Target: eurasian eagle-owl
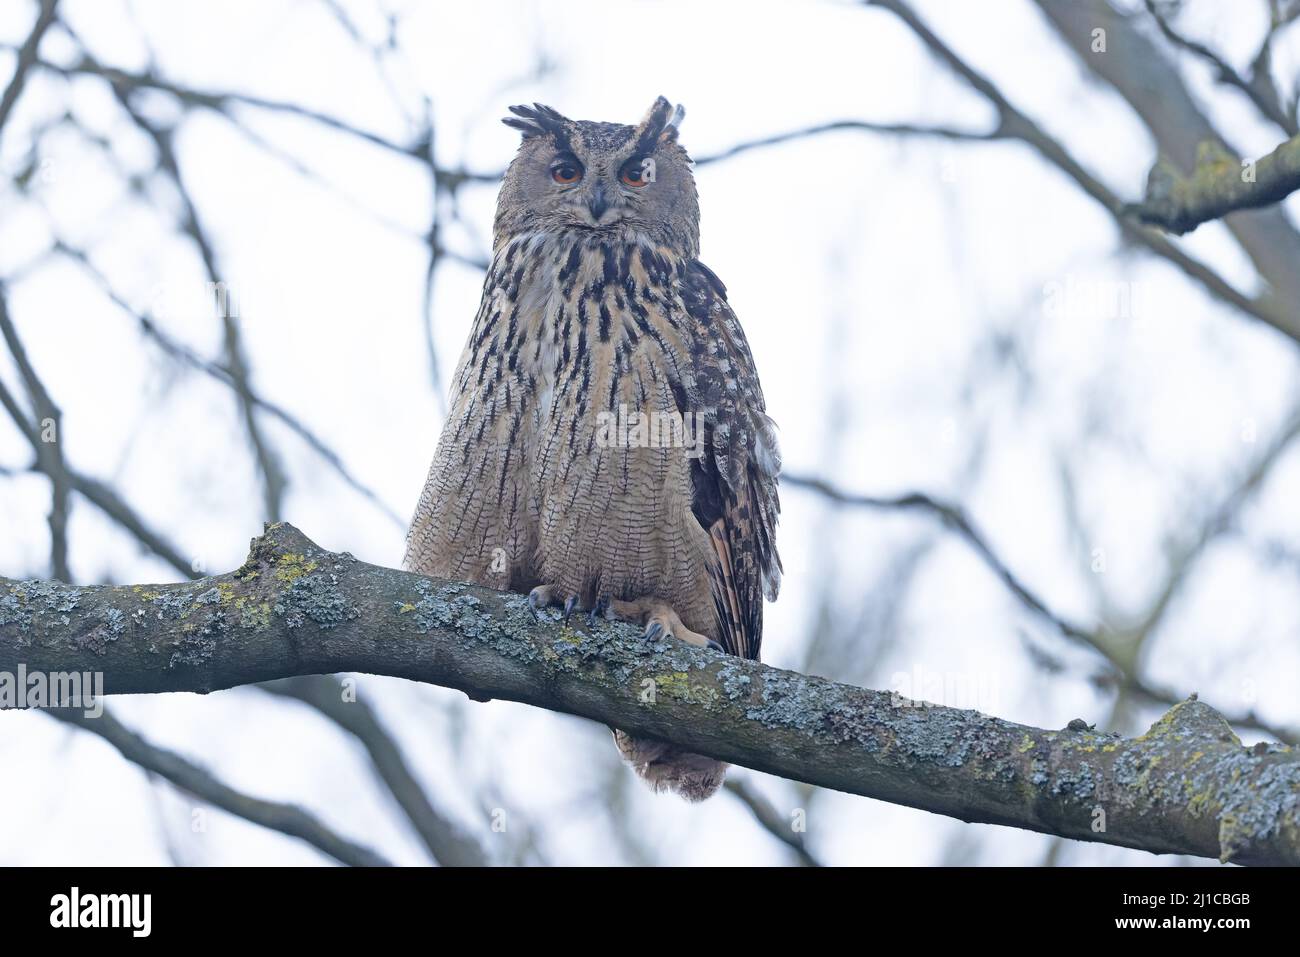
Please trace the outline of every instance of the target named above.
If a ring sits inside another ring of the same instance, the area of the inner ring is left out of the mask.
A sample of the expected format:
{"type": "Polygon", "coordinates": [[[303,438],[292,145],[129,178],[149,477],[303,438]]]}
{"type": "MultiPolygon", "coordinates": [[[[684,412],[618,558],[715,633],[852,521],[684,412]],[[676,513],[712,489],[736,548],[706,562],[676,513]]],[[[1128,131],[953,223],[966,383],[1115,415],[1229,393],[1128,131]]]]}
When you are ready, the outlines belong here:
{"type": "MultiPolygon", "coordinates": [[[[547,106],[513,107],[504,122],[524,134],[497,198],[492,259],[478,311],[452,384],[450,411],[408,536],[405,568],[424,574],[528,593],[533,609],[549,605],[643,623],[648,638],[672,637],[756,660],[760,650],[763,598],[776,598],[781,566],[774,545],[779,454],[748,345],[720,280],[699,261],[699,209],[690,158],[676,140],[684,111],[660,96],[637,126],[570,120],[547,106]]],[[[617,745],[636,771],[653,785],[698,801],[713,794],[724,780],[725,764],[658,741],[614,731],[617,745]]]]}

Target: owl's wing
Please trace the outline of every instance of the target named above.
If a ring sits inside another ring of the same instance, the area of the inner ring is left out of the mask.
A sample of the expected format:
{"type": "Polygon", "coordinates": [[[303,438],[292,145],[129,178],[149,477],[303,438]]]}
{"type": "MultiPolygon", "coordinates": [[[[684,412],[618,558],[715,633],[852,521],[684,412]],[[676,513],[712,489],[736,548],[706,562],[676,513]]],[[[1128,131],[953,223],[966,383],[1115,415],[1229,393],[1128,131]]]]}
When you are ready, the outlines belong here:
{"type": "Polygon", "coordinates": [[[693,513],[707,531],[719,560],[711,583],[720,629],[719,641],[728,653],[756,660],[759,655],[762,633],[763,599],[776,600],[782,569],[773,539],[779,511],[777,479],[781,464],[773,421],[765,414],[764,400],[749,347],[737,318],[726,299],[726,288],[713,272],[696,260],[686,263],[681,274],[681,293],[688,314],[696,325],[693,358],[696,410],[703,426],[702,455],[692,463],[693,513]]]}

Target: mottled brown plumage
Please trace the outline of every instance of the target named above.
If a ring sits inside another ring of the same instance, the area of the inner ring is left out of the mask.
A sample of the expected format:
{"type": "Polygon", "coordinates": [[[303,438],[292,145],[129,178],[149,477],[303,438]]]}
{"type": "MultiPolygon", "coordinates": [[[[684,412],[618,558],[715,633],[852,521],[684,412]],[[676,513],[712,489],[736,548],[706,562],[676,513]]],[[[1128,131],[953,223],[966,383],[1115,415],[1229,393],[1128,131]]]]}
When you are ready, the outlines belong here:
{"type": "MultiPolygon", "coordinates": [[[[613,614],[646,625],[647,637],[671,636],[754,659],[760,654],[763,596],[775,600],[781,571],[774,543],[779,455],[748,345],[720,280],[698,260],[698,207],[689,158],[676,140],[682,113],[661,97],[637,126],[571,121],[546,106],[514,107],[506,122],[525,134],[499,195],[492,260],[476,319],[454,378],[450,410],[409,535],[405,566],[423,573],[530,593],[530,602],[613,614]]],[[[720,787],[726,766],[667,744],[614,732],[621,751],[648,782],[698,801],[720,787]]]]}

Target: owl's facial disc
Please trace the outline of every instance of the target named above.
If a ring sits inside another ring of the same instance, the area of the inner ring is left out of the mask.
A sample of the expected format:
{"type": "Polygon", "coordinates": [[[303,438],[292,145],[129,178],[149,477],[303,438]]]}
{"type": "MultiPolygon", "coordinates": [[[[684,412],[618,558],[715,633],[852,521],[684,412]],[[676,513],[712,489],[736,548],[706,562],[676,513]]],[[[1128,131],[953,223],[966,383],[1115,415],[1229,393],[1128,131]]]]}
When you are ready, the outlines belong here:
{"type": "Polygon", "coordinates": [[[698,201],[689,157],[676,139],[682,111],[659,99],[638,125],[570,120],[545,106],[513,107],[505,123],[524,134],[518,154],[508,170],[499,197],[493,244],[520,233],[589,231],[611,241],[649,242],[693,255],[698,252],[699,218],[698,201]]]}
{"type": "Polygon", "coordinates": [[[612,227],[634,216],[639,197],[634,196],[655,181],[655,159],[651,156],[635,155],[621,162],[616,158],[607,157],[594,160],[590,169],[570,151],[562,151],[554,157],[549,167],[552,180],[561,194],[563,206],[580,226],[596,229],[612,227]]]}
{"type": "Polygon", "coordinates": [[[597,183],[588,199],[587,208],[592,218],[593,225],[598,225],[603,215],[610,207],[610,200],[603,183],[597,183]]]}

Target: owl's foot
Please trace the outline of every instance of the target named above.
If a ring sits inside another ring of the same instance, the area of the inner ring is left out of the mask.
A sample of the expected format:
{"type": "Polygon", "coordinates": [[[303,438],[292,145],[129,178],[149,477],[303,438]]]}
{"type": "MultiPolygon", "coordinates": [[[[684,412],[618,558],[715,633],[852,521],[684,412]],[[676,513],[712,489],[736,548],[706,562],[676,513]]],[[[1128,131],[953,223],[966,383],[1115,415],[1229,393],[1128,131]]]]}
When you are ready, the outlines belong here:
{"type": "Polygon", "coordinates": [[[604,617],[611,603],[607,597],[599,598],[590,609],[582,608],[580,600],[577,594],[555,585],[540,585],[531,590],[528,597],[528,605],[535,619],[540,620],[540,610],[549,607],[557,607],[563,610],[562,621],[567,624],[575,610],[587,610],[587,622],[589,626],[594,625],[598,617],[604,617]]]}
{"type": "Polygon", "coordinates": [[[656,641],[663,637],[676,638],[699,647],[709,647],[719,651],[724,650],[718,642],[686,627],[677,614],[667,603],[657,599],[641,599],[634,601],[611,601],[610,607],[616,617],[645,625],[644,637],[648,641],[656,641]]]}
{"type": "Polygon", "coordinates": [[[576,594],[560,587],[555,585],[539,585],[531,590],[528,597],[528,605],[535,619],[540,620],[540,610],[549,607],[563,608],[563,621],[567,623],[573,611],[577,607],[578,599],[576,594]]]}
{"type": "Polygon", "coordinates": [[[594,627],[598,619],[605,619],[611,606],[611,599],[607,596],[601,596],[596,601],[592,608],[588,612],[587,621],[588,627],[594,627]]]}

